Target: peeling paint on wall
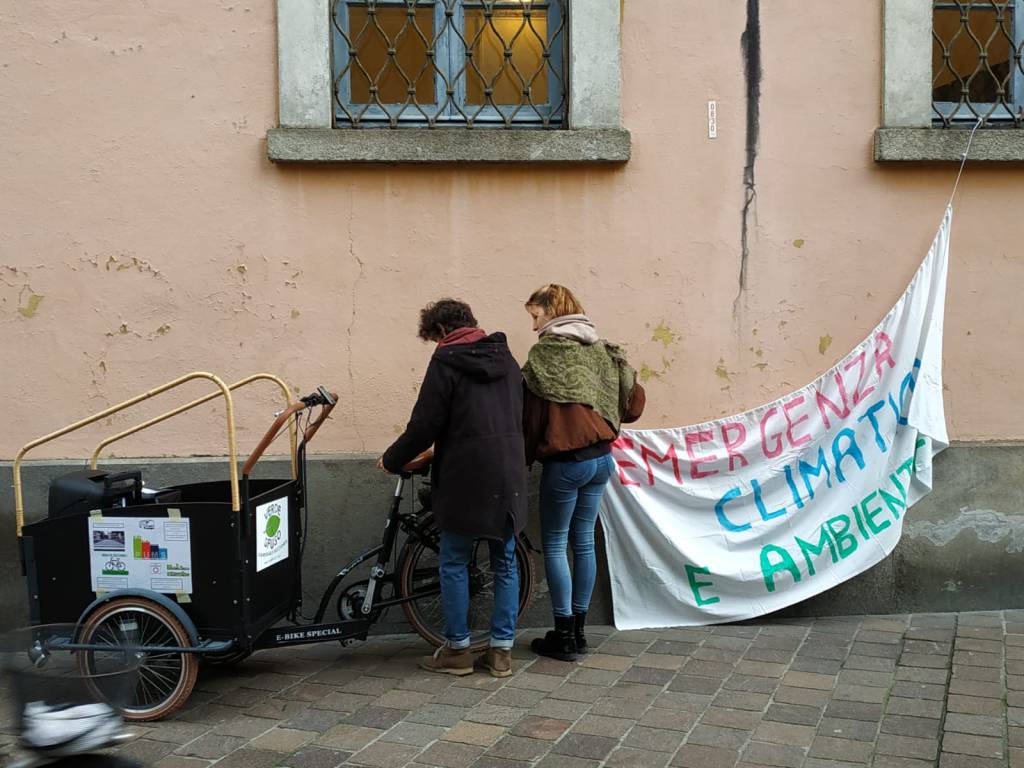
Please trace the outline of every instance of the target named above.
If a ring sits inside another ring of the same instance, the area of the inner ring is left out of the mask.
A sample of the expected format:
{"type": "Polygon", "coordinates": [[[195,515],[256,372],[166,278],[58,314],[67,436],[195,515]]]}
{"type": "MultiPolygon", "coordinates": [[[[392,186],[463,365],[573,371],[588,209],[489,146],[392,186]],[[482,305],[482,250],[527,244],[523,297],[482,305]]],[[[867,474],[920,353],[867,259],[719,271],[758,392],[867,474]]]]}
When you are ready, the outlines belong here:
{"type": "MultiPolygon", "coordinates": [[[[20,277],[23,278],[27,278],[28,274],[17,267],[9,265],[3,265],[2,269],[10,273],[11,276],[16,279],[20,277]]],[[[10,286],[15,285],[5,280],[1,281],[10,286]]]]}
{"type": "Polygon", "coordinates": [[[660,378],[661,374],[660,372],[653,369],[646,363],[642,363],[638,372],[638,375],[642,383],[646,383],[653,378],[660,378]]]}
{"type": "Polygon", "coordinates": [[[37,313],[44,296],[30,291],[26,302],[24,306],[19,306],[18,311],[21,316],[28,319],[33,318],[37,313]]]}
{"type": "Polygon", "coordinates": [[[657,342],[661,342],[666,348],[677,341],[679,337],[662,320],[655,328],[652,333],[651,340],[657,342]]]}
{"type": "Polygon", "coordinates": [[[833,340],[829,334],[825,334],[819,338],[819,343],[818,348],[819,354],[824,355],[825,353],[831,345],[833,340]]]}
{"type": "Polygon", "coordinates": [[[716,376],[727,381],[731,382],[730,371],[725,367],[724,359],[720,359],[714,371],[716,376]]]}
{"type": "Polygon", "coordinates": [[[1007,515],[991,509],[971,510],[963,507],[958,516],[949,521],[937,522],[927,520],[910,522],[906,527],[907,534],[912,538],[924,538],[939,548],[949,544],[963,532],[972,532],[979,541],[990,543],[1006,542],[1006,552],[1012,554],[1024,552],[1024,515],[1007,515]]]}
{"type": "MultiPolygon", "coordinates": [[[[108,255],[103,264],[104,269],[108,271],[121,272],[134,270],[141,274],[150,274],[154,277],[163,280],[164,278],[160,271],[153,266],[149,261],[140,258],[128,252],[122,252],[115,255],[108,255]]],[[[91,257],[87,254],[80,261],[90,264],[95,268],[100,268],[100,256],[91,257]]]]}
{"type": "Polygon", "coordinates": [[[122,322],[115,331],[109,331],[105,333],[105,337],[112,338],[118,335],[122,336],[132,334],[139,338],[143,338],[141,334],[130,329],[127,322],[122,322]]]}
{"type": "Polygon", "coordinates": [[[640,379],[642,383],[646,383],[651,379],[658,379],[665,375],[671,370],[674,361],[675,360],[663,355],[661,359],[661,368],[657,369],[646,362],[642,362],[636,374],[640,379]]]}

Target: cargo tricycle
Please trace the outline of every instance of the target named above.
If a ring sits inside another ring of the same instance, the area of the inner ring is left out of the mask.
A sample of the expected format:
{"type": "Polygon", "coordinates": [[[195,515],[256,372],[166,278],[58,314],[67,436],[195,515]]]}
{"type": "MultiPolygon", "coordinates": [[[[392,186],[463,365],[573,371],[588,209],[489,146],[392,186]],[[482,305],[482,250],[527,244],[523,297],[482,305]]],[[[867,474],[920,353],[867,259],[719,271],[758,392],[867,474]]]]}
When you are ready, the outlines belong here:
{"type": "MultiPolygon", "coordinates": [[[[312,617],[302,613],[302,558],[310,533],[310,503],[306,487],[307,447],[335,406],[338,397],[322,387],[295,402],[287,385],[279,377],[261,372],[229,385],[211,373],[195,371],[31,442],[20,451],[14,463],[15,516],[32,626],[66,625],[72,629],[42,638],[50,652],[71,652],[85,680],[101,679],[105,669],[122,664],[127,652],[137,659],[138,675],[127,701],[115,702],[126,720],[155,720],[176,711],[190,697],[201,662],[232,664],[261,649],[321,642],[351,643],[364,639],[385,609],[400,606],[413,629],[434,646],[444,643],[438,567],[439,531],[431,511],[428,480],[410,491],[410,484],[429,473],[429,454],[412,461],[396,479],[379,544],[340,567],[323,592],[312,617]],[[102,451],[113,443],[219,397],[224,404],[228,453],[227,480],[148,487],[139,470],[103,470],[98,464],[102,451]],[[48,510],[25,524],[20,470],[26,453],[39,446],[196,379],[213,383],[212,393],[101,440],[86,468],[56,478],[49,486],[48,510]],[[285,404],[239,470],[237,459],[233,391],[259,381],[276,384],[285,404]],[[252,470],[273,441],[287,432],[290,476],[277,479],[255,478],[252,470]]],[[[480,542],[469,565],[471,641],[476,650],[487,645],[493,588],[486,543],[480,542]]],[[[525,535],[517,540],[516,557],[520,578],[520,612],[526,611],[533,585],[532,547],[525,535]]],[[[94,694],[104,699],[102,685],[94,694]]]]}

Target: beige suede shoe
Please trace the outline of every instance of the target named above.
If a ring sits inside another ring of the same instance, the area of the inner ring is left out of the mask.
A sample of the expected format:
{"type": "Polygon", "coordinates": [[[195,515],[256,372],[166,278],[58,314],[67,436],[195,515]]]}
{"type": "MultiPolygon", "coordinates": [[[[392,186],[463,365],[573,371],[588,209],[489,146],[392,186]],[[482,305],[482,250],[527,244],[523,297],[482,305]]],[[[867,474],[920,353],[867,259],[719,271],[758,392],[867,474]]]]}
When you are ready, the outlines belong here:
{"type": "Polygon", "coordinates": [[[445,674],[460,676],[472,674],[474,670],[472,657],[468,649],[454,649],[444,644],[436,650],[432,656],[420,657],[419,667],[425,670],[445,674]]]}
{"type": "Polygon", "coordinates": [[[489,671],[492,676],[496,678],[504,678],[512,675],[512,664],[511,649],[489,647],[477,661],[478,666],[489,671]]]}

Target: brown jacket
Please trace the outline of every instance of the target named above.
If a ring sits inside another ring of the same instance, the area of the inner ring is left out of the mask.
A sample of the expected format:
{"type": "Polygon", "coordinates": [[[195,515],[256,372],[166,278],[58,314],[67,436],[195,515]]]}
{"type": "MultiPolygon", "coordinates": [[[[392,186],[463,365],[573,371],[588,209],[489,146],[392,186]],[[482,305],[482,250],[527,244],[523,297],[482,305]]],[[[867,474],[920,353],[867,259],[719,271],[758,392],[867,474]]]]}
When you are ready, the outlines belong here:
{"type": "MultiPolygon", "coordinates": [[[[601,443],[610,443],[618,436],[608,422],[590,407],[579,403],[556,403],[542,399],[524,386],[524,434],[527,464],[566,454],[601,443]]],[[[642,414],[646,400],[645,392],[640,383],[636,381],[622,423],[634,423],[642,414]]]]}

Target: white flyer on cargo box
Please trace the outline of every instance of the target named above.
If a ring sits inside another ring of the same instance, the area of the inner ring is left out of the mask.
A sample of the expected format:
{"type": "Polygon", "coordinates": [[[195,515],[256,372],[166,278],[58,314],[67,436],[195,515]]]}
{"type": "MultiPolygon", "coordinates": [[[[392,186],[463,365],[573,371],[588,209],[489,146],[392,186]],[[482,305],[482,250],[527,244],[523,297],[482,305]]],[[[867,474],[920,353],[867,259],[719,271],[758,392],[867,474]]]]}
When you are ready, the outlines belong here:
{"type": "Polygon", "coordinates": [[[278,562],[287,559],[289,551],[289,539],[288,512],[289,500],[287,496],[257,506],[255,511],[256,571],[259,572],[278,562]]]}
{"type": "Polygon", "coordinates": [[[90,519],[88,529],[92,591],[140,588],[164,593],[193,592],[190,523],[187,518],[164,518],[104,517],[90,519]]]}

